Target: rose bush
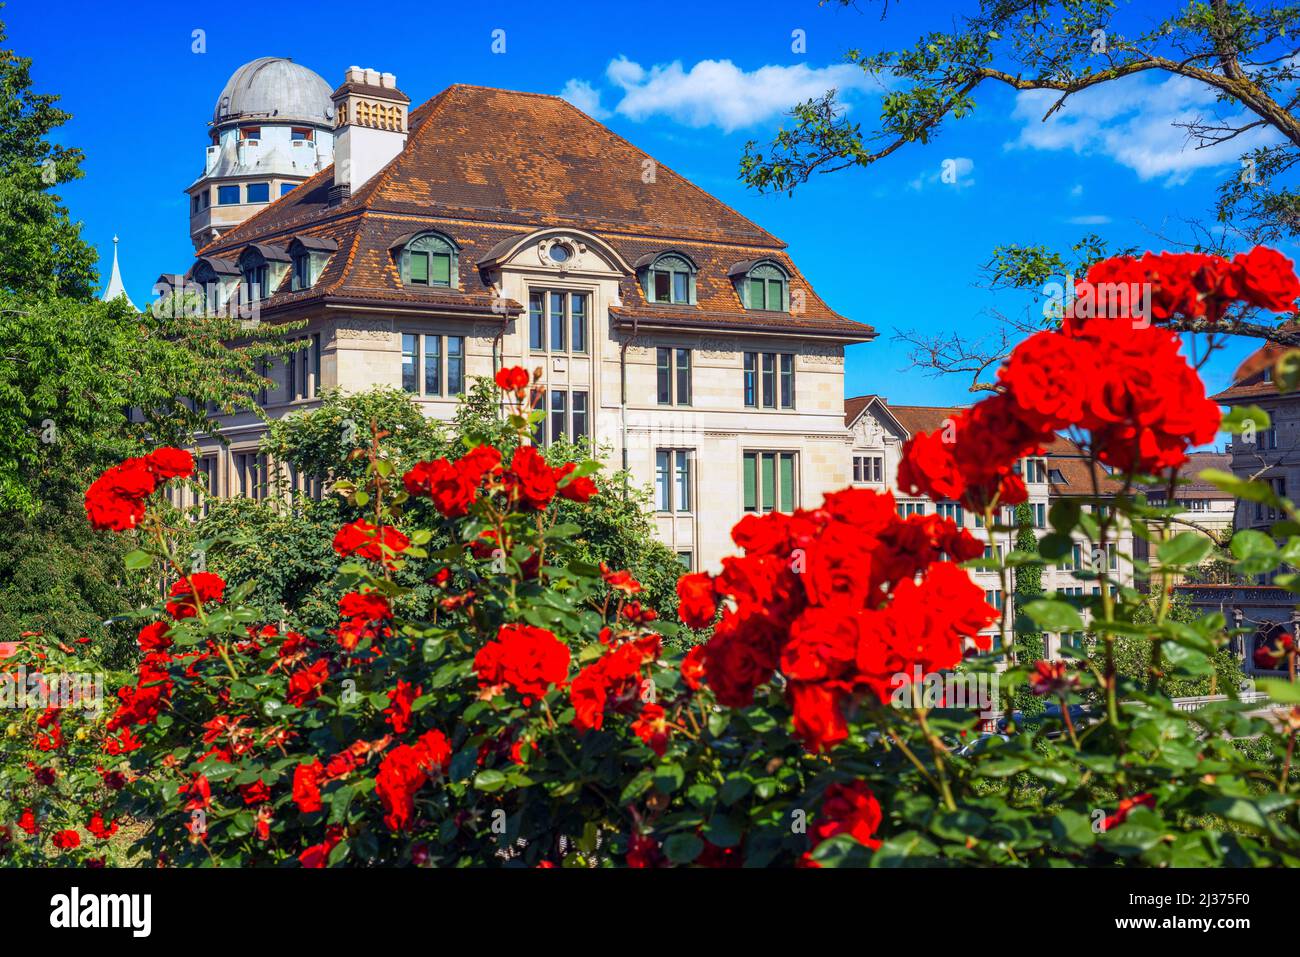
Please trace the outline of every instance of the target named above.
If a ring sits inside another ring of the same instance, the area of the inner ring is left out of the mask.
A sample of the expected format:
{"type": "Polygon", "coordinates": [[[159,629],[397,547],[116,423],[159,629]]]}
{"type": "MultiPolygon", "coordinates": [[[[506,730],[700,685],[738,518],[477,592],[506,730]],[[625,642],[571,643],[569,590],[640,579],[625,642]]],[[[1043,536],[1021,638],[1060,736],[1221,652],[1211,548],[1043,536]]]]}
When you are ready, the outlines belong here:
{"type": "MultiPolygon", "coordinates": [[[[140,612],[140,665],[102,724],[87,731],[96,762],[121,787],[60,815],[31,799],[34,823],[67,855],[117,822],[147,822],[134,846],[158,864],[302,866],[802,866],[942,864],[1044,866],[1300,864],[1294,755],[1300,700],[1293,682],[1272,682],[1276,712],[1262,715],[1234,699],[1185,713],[1158,688],[1161,677],[1201,674],[1227,638],[1222,615],[1188,622],[1169,617],[1169,578],[1209,550],[1180,534],[1164,541],[1150,594],[1124,586],[1100,566],[1096,598],[1035,600],[1024,609],[1044,632],[1092,631],[1096,650],[1020,665],[1015,633],[961,566],[1011,569],[1058,560],[1079,539],[1106,546],[1122,516],[1140,537],[1167,523],[1171,510],[1148,505],[1143,490],[1160,481],[1171,492],[1187,448],[1214,434],[1220,419],[1174,337],[1142,316],[1072,316],[1018,348],[1001,372],[1002,392],[967,411],[950,429],[909,442],[899,484],[976,508],[994,530],[1002,507],[1025,498],[1015,464],[1060,430],[1072,429],[1093,462],[1123,469],[1123,491],[1098,514],[1061,501],[1037,550],[983,560],[983,542],[939,516],[899,516],[891,495],[847,489],[808,509],[745,517],[732,533],[741,554],[678,582],[678,612],[686,626],[712,633],[684,654],[672,648],[680,626],[662,619],[627,570],[582,562],[557,504],[599,497],[594,462],[549,465],[525,440],[542,416],[527,372],[505,368],[495,377],[520,444],[509,453],[469,440],[462,455],[423,461],[397,475],[378,430],[358,453],[366,469],[334,488],[366,516],[343,523],[332,538],[343,592],[334,624],[294,630],[246,601],[252,586],[186,566],[148,496],[187,469],[183,453],[165,449],[113,469],[87,492],[87,516],[105,530],[136,529],[175,581],[161,606],[140,612]],[[922,677],[952,671],[1001,683],[1005,701],[1020,687],[1061,706],[981,739],[978,712],[928,698],[922,677]],[[1134,679],[1116,667],[1114,645],[1119,635],[1148,642],[1149,674],[1134,679]],[[425,502],[439,518],[437,529],[394,525],[425,502]],[[440,594],[433,607],[414,601],[413,575],[440,594]]],[[[1156,314],[1218,315],[1230,299],[1273,305],[1299,288],[1267,250],[1233,260],[1149,258],[1099,265],[1097,275],[1136,270],[1158,289],[1156,314]]],[[[1244,574],[1270,573],[1293,554],[1261,535],[1232,550],[1244,574]]],[[[1295,644],[1277,646],[1294,675],[1295,644]]],[[[1300,533],[1290,502],[1272,501],[1300,533]]],[[[1240,482],[1232,490],[1260,498],[1263,489],[1240,482]]]]}

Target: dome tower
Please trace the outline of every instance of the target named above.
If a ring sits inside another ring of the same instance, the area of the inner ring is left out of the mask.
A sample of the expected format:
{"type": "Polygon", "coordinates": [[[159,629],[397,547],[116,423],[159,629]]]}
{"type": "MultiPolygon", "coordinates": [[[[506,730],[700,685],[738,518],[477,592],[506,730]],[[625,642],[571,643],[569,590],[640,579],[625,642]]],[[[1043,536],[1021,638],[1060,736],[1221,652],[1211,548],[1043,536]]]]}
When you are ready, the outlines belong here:
{"type": "Polygon", "coordinates": [[[334,115],[330,86],[317,73],[282,57],[263,57],[242,65],[229,79],[215,103],[203,173],[185,190],[190,196],[190,233],[197,250],[332,163],[334,115]]]}

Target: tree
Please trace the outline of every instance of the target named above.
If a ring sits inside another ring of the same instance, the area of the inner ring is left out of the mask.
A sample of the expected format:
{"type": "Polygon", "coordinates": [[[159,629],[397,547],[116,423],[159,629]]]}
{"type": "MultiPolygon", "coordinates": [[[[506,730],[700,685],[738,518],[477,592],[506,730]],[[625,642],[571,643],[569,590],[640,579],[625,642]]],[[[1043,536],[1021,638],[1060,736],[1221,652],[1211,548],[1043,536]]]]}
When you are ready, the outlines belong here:
{"type": "MultiPolygon", "coordinates": [[[[1185,125],[1188,138],[1198,149],[1228,142],[1251,129],[1277,130],[1283,142],[1253,150],[1221,185],[1214,213],[1220,232],[1192,223],[1195,248],[1220,253],[1227,242],[1250,244],[1300,236],[1300,192],[1289,182],[1300,159],[1300,119],[1294,87],[1300,76],[1300,45],[1295,41],[1300,5],[1264,6],[1226,0],[1192,2],[1159,23],[1130,31],[1112,0],[981,0],[949,30],[927,33],[908,49],[873,53],[852,49],[846,56],[867,73],[889,81],[877,124],[867,133],[843,111],[835,90],[794,107],[792,128],[780,130],[765,153],[751,140],[740,163],[741,179],[758,190],[792,191],[815,175],[871,165],[910,144],[927,144],[949,121],[967,118],[977,109],[976,92],[987,85],[1054,94],[1043,120],[1066,107],[1071,95],[1145,73],[1184,77],[1213,89],[1218,105],[1213,114],[1185,125]]],[[[971,392],[992,389],[985,373],[1000,362],[1020,333],[1042,327],[1042,322],[1007,320],[1008,331],[974,343],[957,335],[934,336],[905,331],[898,338],[913,345],[913,362],[934,372],[972,375],[971,392]]],[[[986,269],[992,284],[1037,291],[1048,280],[1084,270],[1090,264],[1115,253],[1097,236],[1086,236],[1065,256],[1043,246],[1008,244],[996,248],[986,269]]],[[[1300,346],[1300,327],[1251,321],[1250,312],[1238,310],[1213,327],[1213,331],[1300,346]]],[[[1210,332],[1205,321],[1184,318],[1170,326],[1180,331],[1210,332]]]]}
{"type": "MultiPolygon", "coordinates": [[[[1046,657],[1044,635],[1022,610],[1032,601],[1044,595],[1041,564],[1019,564],[1014,568],[1016,623],[1016,642],[1023,647],[1025,653],[1017,658],[1020,664],[1032,669],[1035,662],[1046,657]]],[[[1038,550],[1038,540],[1033,528],[1032,513],[1027,503],[1022,503],[1014,509],[1017,527],[1015,550],[1026,555],[1035,555],[1038,550]]],[[[1033,694],[1027,687],[1021,686],[1015,694],[1015,707],[1026,715],[1036,714],[1044,709],[1042,698],[1033,694]]]]}
{"type": "MultiPolygon", "coordinates": [[[[0,289],[43,295],[65,295],[80,299],[88,298],[97,281],[95,252],[81,237],[81,225],[70,220],[68,212],[51,189],[56,186],[81,177],[82,151],[52,143],[46,138],[71,117],[56,107],[58,95],[33,93],[30,72],[32,60],[0,49],[0,285],[0,289]]],[[[0,44],[8,38],[0,21],[0,44]]]]}

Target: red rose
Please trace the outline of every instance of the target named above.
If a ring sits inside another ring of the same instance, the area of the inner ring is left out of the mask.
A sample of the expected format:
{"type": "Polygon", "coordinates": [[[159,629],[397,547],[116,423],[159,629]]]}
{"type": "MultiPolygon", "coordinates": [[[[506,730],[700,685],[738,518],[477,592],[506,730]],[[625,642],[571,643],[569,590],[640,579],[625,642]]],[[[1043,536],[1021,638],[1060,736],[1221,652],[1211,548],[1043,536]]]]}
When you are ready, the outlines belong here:
{"type": "Polygon", "coordinates": [[[322,806],[319,787],[325,769],[318,759],[308,763],[303,763],[296,766],[293,779],[292,796],[299,809],[304,813],[319,811],[322,806]]]}
{"type": "Polygon", "coordinates": [[[690,690],[698,690],[704,678],[704,645],[696,645],[691,648],[683,658],[680,668],[683,679],[690,690]]]}
{"type": "Polygon", "coordinates": [[[56,833],[52,839],[54,846],[62,850],[67,850],[74,849],[80,846],[81,840],[79,833],[71,829],[67,829],[56,833]]]}
{"type": "Polygon", "coordinates": [[[678,613],[681,620],[691,628],[702,629],[711,624],[716,615],[717,605],[712,578],[707,573],[696,573],[682,576],[678,580],[676,589],[679,600],[678,613]]]}
{"type": "Polygon", "coordinates": [[[172,642],[168,635],[170,624],[160,621],[144,626],[138,634],[137,641],[139,648],[145,652],[162,651],[171,646],[172,642]]]}
{"type": "Polygon", "coordinates": [[[92,835],[101,840],[106,840],[113,836],[120,828],[116,821],[105,822],[101,811],[96,810],[85,827],[92,835]]]}
{"type": "Polygon", "coordinates": [[[110,468],[91,484],[85,494],[84,501],[87,517],[94,529],[121,531],[134,528],[145,514],[145,499],[156,489],[157,481],[143,459],[133,458],[110,468]]]}
{"type": "Polygon", "coordinates": [[[496,639],[486,644],[477,654],[474,663],[480,686],[490,698],[507,685],[513,688],[527,699],[543,697],[551,688],[566,684],[571,657],[569,649],[548,630],[522,624],[501,625],[496,639]]]}
{"type": "Polygon", "coordinates": [[[554,472],[534,446],[519,446],[511,458],[510,471],[504,476],[513,501],[526,508],[539,511],[545,508],[555,496],[557,488],[554,472]]]}
{"type": "Polygon", "coordinates": [[[409,538],[392,526],[377,527],[361,518],[340,528],[333,541],[333,549],[341,556],[357,555],[362,558],[392,566],[395,556],[410,546],[409,538]]]}
{"type": "Polygon", "coordinates": [[[166,611],[179,621],[197,615],[197,608],[212,602],[220,603],[223,599],[225,583],[220,576],[207,572],[195,572],[173,584],[169,594],[173,601],[169,601],[166,606],[166,611]]]}
{"type": "Polygon", "coordinates": [[[666,718],[665,709],[657,703],[646,703],[639,716],[631,725],[631,730],[658,756],[662,757],[665,752],[670,733],[670,728],[666,718]]]}
{"type": "Polygon", "coordinates": [[[517,391],[528,387],[530,380],[530,376],[524,368],[519,366],[501,368],[495,373],[494,380],[498,387],[505,391],[517,391]]]}
{"type": "Polygon", "coordinates": [[[184,450],[172,447],[163,447],[148,453],[145,457],[146,466],[161,482],[176,477],[187,477],[193,474],[194,468],[194,460],[191,454],[184,450]]]}
{"type": "Polygon", "coordinates": [[[580,503],[586,503],[599,492],[595,482],[586,476],[577,476],[562,484],[561,480],[570,475],[577,467],[576,463],[566,463],[555,470],[554,476],[558,486],[558,494],[566,499],[580,503]]]}
{"type": "Polygon", "coordinates": [[[322,659],[313,664],[295,671],[288,681],[287,696],[288,702],[299,708],[319,696],[321,687],[329,677],[328,663],[322,659]]]}
{"type": "Polygon", "coordinates": [[[411,706],[421,693],[421,687],[417,686],[413,687],[409,682],[399,679],[395,688],[391,689],[387,694],[390,704],[384,711],[387,721],[392,727],[395,734],[403,734],[411,728],[411,706]]]}
{"type": "Polygon", "coordinates": [[[1300,281],[1296,278],[1293,262],[1275,250],[1258,245],[1248,253],[1238,254],[1232,261],[1241,271],[1239,280],[1244,298],[1253,305],[1276,312],[1289,312],[1295,310],[1294,302],[1300,295],[1300,281]]]}
{"type": "Polygon", "coordinates": [[[831,784],[826,790],[821,811],[812,828],[814,846],[838,834],[848,834],[861,844],[872,849],[878,848],[881,842],[873,836],[881,824],[883,816],[879,803],[865,782],[855,781],[848,784],[831,784]]]}

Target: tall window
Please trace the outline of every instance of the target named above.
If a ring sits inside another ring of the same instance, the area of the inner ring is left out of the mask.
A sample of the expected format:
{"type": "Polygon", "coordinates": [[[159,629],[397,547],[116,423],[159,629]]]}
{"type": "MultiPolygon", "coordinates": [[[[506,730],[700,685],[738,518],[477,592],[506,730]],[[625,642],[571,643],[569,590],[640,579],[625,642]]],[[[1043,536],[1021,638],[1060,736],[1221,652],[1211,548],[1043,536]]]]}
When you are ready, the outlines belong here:
{"type": "Polygon", "coordinates": [[[265,455],[254,452],[236,452],[233,457],[236,486],[239,496],[259,500],[265,498],[267,483],[267,459],[265,455]]]}
{"type": "Polygon", "coordinates": [[[961,504],[954,502],[941,502],[936,504],[936,512],[939,516],[952,519],[958,527],[964,527],[964,511],[961,504]]]}
{"type": "Polygon", "coordinates": [[[402,333],[402,388],[409,393],[428,397],[451,396],[464,392],[464,337],[426,334],[402,333]]]}
{"type": "Polygon", "coordinates": [[[536,400],[535,408],[548,410],[546,419],[535,428],[533,435],[535,444],[541,445],[565,439],[575,442],[584,437],[589,437],[589,393],[585,390],[540,389],[540,397],[536,400]]]}
{"type": "Polygon", "coordinates": [[[761,353],[745,352],[744,357],[744,402],[747,407],[777,408],[794,409],[794,355],[786,353],[761,353]]]}
{"type": "Polygon", "coordinates": [[[924,502],[907,502],[905,503],[897,503],[896,508],[897,513],[900,517],[921,516],[926,515],[926,506],[924,502]]]}
{"type": "Polygon", "coordinates": [[[532,291],[529,296],[529,344],[531,351],[585,353],[587,349],[588,297],[586,293],[532,291]]]}
{"type": "Polygon", "coordinates": [[[268,279],[269,270],[265,262],[257,265],[248,265],[243,272],[243,285],[246,303],[263,299],[270,295],[268,279]]]}
{"type": "Polygon", "coordinates": [[[303,290],[311,287],[314,281],[312,266],[312,257],[307,253],[301,253],[294,256],[292,265],[293,271],[291,285],[293,290],[303,290]]]}
{"type": "Polygon", "coordinates": [[[435,234],[425,234],[413,239],[405,245],[402,254],[402,275],[404,283],[409,285],[447,287],[456,286],[456,247],[445,237],[435,234]]]}
{"type": "Polygon", "coordinates": [[[656,454],[655,495],[657,510],[661,512],[692,512],[691,489],[692,454],[690,450],[682,449],[657,449],[656,454]]]}
{"type": "Polygon", "coordinates": [[[248,203],[265,203],[269,201],[269,183],[262,182],[260,183],[248,183],[246,189],[248,203]]]}
{"type": "Polygon", "coordinates": [[[857,483],[881,483],[883,475],[883,456],[853,456],[853,481],[857,483]]]}
{"type": "Polygon", "coordinates": [[[321,337],[318,333],[312,335],[308,344],[290,355],[286,359],[290,366],[286,373],[286,391],[289,399],[308,399],[316,397],[320,390],[321,348],[321,337]]]}
{"type": "Polygon", "coordinates": [[[673,254],[659,256],[645,273],[644,288],[647,300],[655,303],[692,304],[696,301],[695,292],[695,270],[692,264],[683,257],[673,254]]]}
{"type": "Polygon", "coordinates": [[[211,500],[215,498],[219,492],[217,482],[218,470],[217,472],[218,459],[214,456],[204,456],[197,459],[197,474],[200,487],[199,496],[201,514],[205,516],[209,513],[211,500]]]}
{"type": "Polygon", "coordinates": [[[1028,458],[1024,460],[1025,469],[1024,480],[1029,483],[1043,483],[1047,481],[1047,468],[1045,460],[1040,458],[1028,458]]]}
{"type": "Polygon", "coordinates": [[[796,468],[797,452],[786,452],[748,451],[743,453],[743,506],[745,511],[766,512],[776,510],[790,513],[797,505],[796,468]]]}
{"type": "Polygon", "coordinates": [[[691,405],[691,349],[659,347],[657,351],[657,402],[662,405],[691,405]]]}
{"type": "Polygon", "coordinates": [[[240,186],[236,184],[234,185],[222,185],[218,187],[218,205],[232,205],[240,203],[240,186]]]}

